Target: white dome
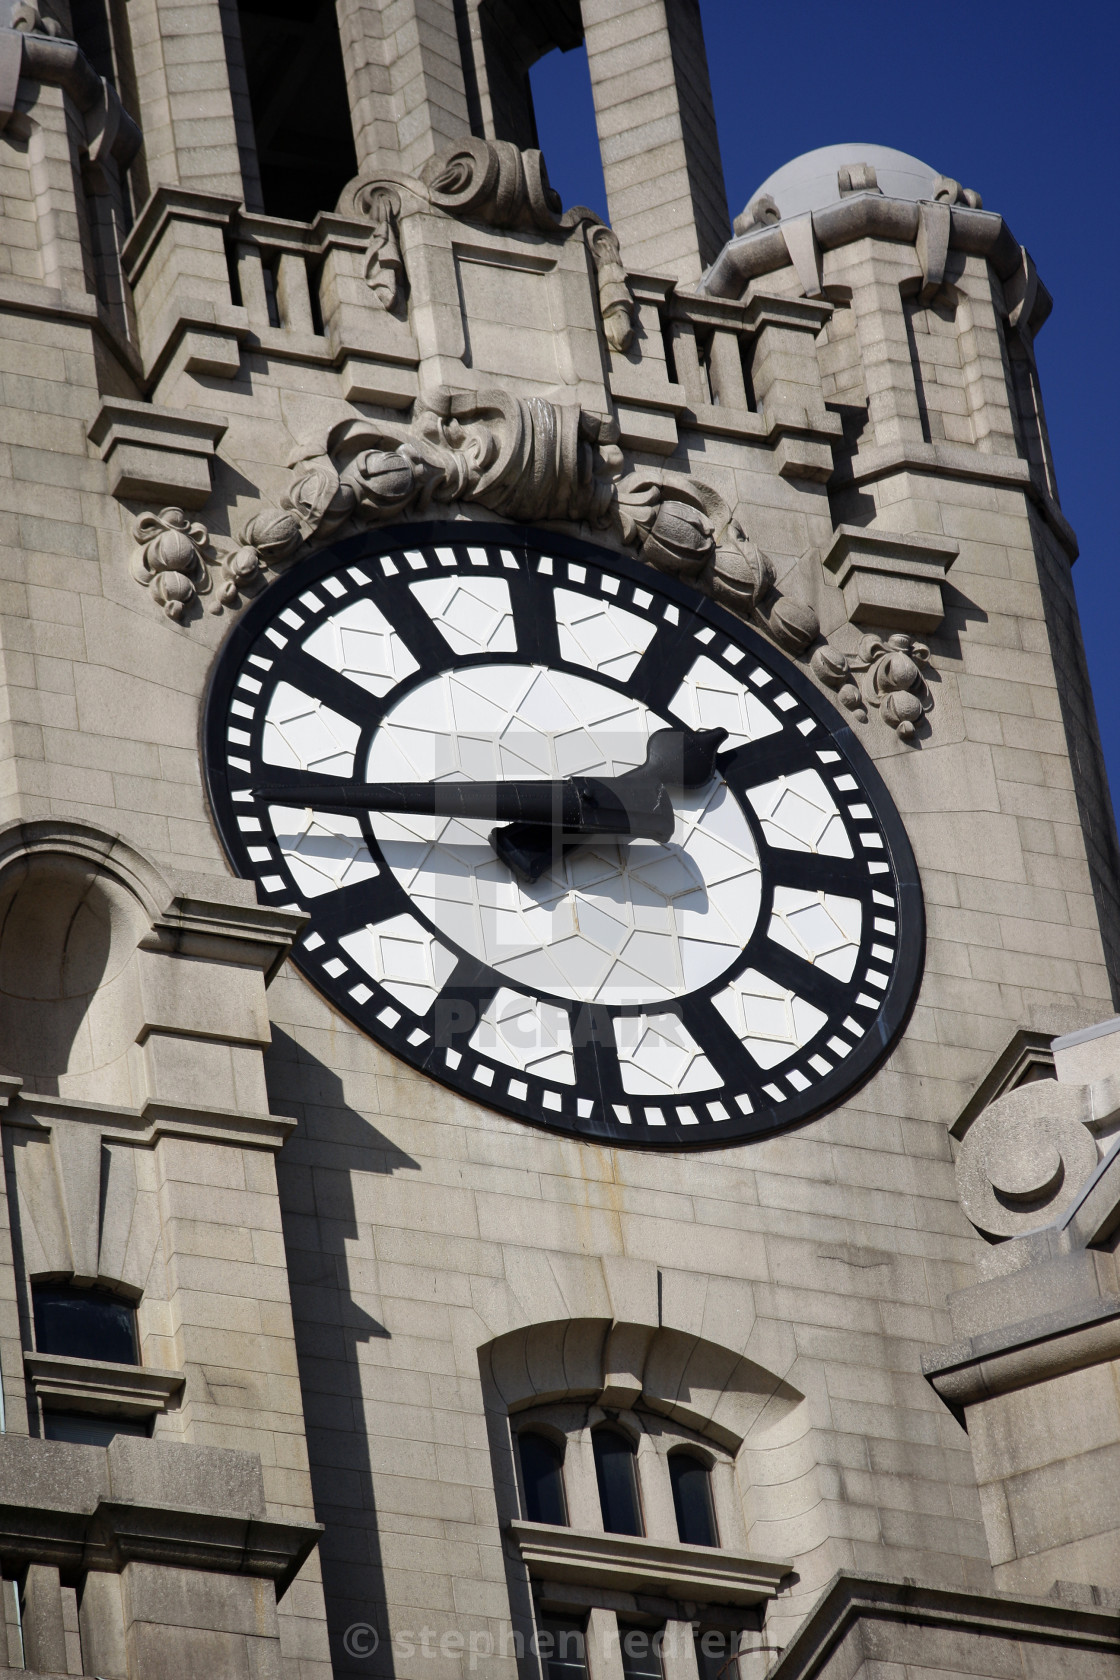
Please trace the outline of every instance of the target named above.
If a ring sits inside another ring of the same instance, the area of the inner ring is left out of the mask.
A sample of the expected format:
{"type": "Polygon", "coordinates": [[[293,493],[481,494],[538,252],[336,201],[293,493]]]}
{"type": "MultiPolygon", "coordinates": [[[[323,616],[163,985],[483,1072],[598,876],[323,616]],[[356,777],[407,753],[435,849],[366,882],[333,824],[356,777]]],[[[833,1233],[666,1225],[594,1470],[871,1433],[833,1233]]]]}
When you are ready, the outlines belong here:
{"type": "Polygon", "coordinates": [[[863,143],[829,145],[806,153],[779,168],[750,197],[748,205],[764,194],[774,198],[783,219],[811,210],[818,210],[841,200],[836,173],[845,165],[868,163],[875,168],[879,188],[887,196],[916,200],[931,198],[936,171],[915,157],[889,147],[863,143]]]}

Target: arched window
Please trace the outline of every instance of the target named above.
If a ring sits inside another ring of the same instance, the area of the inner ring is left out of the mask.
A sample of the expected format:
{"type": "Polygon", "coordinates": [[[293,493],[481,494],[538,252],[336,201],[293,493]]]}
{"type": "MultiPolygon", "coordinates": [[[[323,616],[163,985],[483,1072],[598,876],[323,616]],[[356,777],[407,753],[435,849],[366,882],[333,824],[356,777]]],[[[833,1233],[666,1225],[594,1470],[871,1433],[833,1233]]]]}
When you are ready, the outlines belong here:
{"type": "Polygon", "coordinates": [[[525,1514],[528,1520],[562,1526],[568,1526],[568,1519],[562,1473],[563,1452],[549,1439],[534,1432],[526,1432],[518,1436],[518,1447],[524,1495],[525,1514]]]}
{"type": "Polygon", "coordinates": [[[644,1534],[636,1469],[636,1453],[629,1439],[616,1429],[599,1428],[593,1431],[593,1447],[603,1523],[606,1532],[640,1536],[644,1534]]]}
{"type": "Polygon", "coordinates": [[[679,1539],[682,1543],[715,1547],[719,1544],[711,1491],[711,1474],[709,1466],[691,1452],[675,1451],[669,1454],[669,1467],[679,1539]]]}
{"type": "Polygon", "coordinates": [[[50,1283],[32,1285],[36,1352],[132,1365],[139,1364],[134,1303],[108,1292],[50,1283]]]}

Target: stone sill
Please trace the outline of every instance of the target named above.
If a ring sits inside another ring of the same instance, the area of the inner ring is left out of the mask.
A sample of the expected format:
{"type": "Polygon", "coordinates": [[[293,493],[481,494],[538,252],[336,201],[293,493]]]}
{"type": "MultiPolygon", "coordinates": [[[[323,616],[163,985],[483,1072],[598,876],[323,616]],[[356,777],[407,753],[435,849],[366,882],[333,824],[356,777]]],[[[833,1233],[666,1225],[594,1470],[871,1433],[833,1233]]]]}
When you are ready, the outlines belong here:
{"type": "Polygon", "coordinates": [[[185,1382],[185,1372],[164,1371],[117,1363],[41,1353],[27,1353],[24,1357],[24,1366],[31,1389],[47,1409],[70,1410],[135,1418],[147,1418],[167,1411],[170,1403],[180,1395],[185,1382]]]}
{"type": "Polygon", "coordinates": [[[793,1569],[791,1562],[736,1554],[721,1549],[661,1542],[639,1537],[587,1532],[537,1523],[513,1521],[507,1527],[533,1579],[587,1583],[606,1589],[652,1594],[697,1603],[757,1604],[777,1595],[781,1579],[793,1569]]]}

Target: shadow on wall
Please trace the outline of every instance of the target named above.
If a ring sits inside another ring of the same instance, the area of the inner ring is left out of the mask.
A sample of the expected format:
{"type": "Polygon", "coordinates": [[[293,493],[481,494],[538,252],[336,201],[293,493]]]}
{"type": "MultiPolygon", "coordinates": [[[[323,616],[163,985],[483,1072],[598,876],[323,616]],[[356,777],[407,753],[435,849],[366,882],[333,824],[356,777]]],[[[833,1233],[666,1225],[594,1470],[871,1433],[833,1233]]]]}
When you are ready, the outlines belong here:
{"type": "Polygon", "coordinates": [[[276,1160],[316,1517],[326,1525],[320,1548],[334,1673],[386,1677],[394,1673],[386,1616],[386,1597],[358,1346],[391,1334],[359,1301],[375,1289],[363,1274],[372,1264],[372,1254],[361,1255],[362,1240],[369,1242],[370,1228],[360,1231],[353,1191],[353,1175],[387,1174],[419,1166],[344,1101],[342,1080],[275,1025],[266,1065],[271,1111],[296,1117],[300,1125],[276,1160]],[[379,1650],[367,1656],[368,1636],[347,1637],[347,1630],[372,1626],[378,1631],[379,1650]]]}

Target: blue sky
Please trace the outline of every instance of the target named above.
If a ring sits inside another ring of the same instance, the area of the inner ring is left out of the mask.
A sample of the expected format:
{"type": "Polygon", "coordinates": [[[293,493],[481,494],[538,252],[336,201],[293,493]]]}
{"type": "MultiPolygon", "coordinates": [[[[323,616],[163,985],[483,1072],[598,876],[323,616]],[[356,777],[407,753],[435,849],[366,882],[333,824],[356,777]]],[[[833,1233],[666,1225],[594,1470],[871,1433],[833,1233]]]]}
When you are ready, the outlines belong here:
{"type": "MultiPolygon", "coordinates": [[[[1120,5],[1072,0],[1061,6],[1026,0],[907,7],[894,0],[860,0],[859,5],[807,0],[790,7],[752,6],[744,0],[700,0],[731,212],[736,214],[775,167],[804,152],[837,141],[870,141],[898,147],[981,192],[986,207],[1000,211],[1029,250],[1056,303],[1037,341],[1037,352],[1063,510],[1077,532],[1082,552],[1073,569],[1102,738],[1115,798],[1120,801],[1119,512],[1116,458],[1120,434],[1120,329],[1116,312],[1120,281],[1120,5]]],[[[606,214],[585,55],[580,51],[544,59],[532,72],[538,126],[550,173],[566,204],[584,202],[606,214]]]]}

